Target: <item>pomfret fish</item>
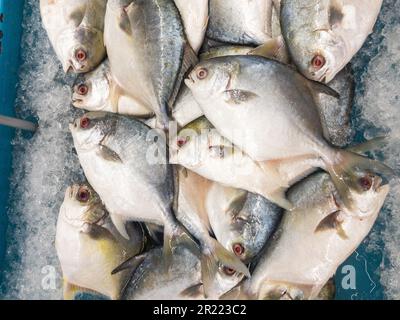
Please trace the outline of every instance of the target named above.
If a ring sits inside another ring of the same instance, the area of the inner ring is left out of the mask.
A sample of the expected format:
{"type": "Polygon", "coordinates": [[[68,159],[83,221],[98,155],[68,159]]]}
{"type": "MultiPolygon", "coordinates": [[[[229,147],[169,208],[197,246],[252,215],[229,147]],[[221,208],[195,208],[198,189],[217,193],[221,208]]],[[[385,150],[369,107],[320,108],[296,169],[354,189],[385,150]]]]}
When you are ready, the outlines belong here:
{"type": "Polygon", "coordinates": [[[173,175],[171,166],[167,165],[165,137],[157,131],[150,128],[138,120],[115,114],[100,112],[91,112],[75,120],[70,127],[81,165],[89,182],[100,196],[111,215],[113,222],[122,235],[127,238],[125,223],[132,220],[153,223],[164,226],[164,247],[167,266],[172,254],[172,250],[178,241],[185,242],[192,250],[197,250],[197,245],[175,218],[172,207],[174,188],[173,175]]]}
{"type": "Polygon", "coordinates": [[[302,73],[310,79],[327,83],[331,81],[340,70],[347,64],[363,45],[367,37],[372,31],[382,5],[382,0],[372,0],[367,2],[362,0],[281,0],[281,23],[282,31],[292,59],[302,73]]]}
{"type": "Polygon", "coordinates": [[[208,180],[198,175],[183,168],[179,168],[179,187],[177,215],[178,219],[200,243],[201,251],[202,282],[204,287],[204,294],[208,297],[213,285],[213,280],[221,267],[226,267],[244,274],[250,276],[246,266],[240,260],[230,249],[225,248],[216,240],[211,235],[212,232],[206,207],[207,200],[209,196],[209,192],[214,182],[208,180]]]}
{"type": "Polygon", "coordinates": [[[110,112],[139,117],[148,118],[154,114],[152,110],[147,109],[136,101],[131,97],[119,90],[110,70],[109,61],[105,60],[102,64],[93,71],[89,73],[78,76],[73,87],[72,102],[75,107],[91,111],[101,111],[110,112]]]}
{"type": "Polygon", "coordinates": [[[168,123],[169,108],[173,105],[185,71],[196,62],[197,58],[186,38],[179,12],[172,0],[108,0],[105,23],[105,40],[112,73],[119,87],[126,92],[146,108],[154,111],[161,127],[166,128],[168,123]]]}
{"type": "Polygon", "coordinates": [[[40,0],[40,6],[42,21],[51,43],[62,65],[65,72],[72,70],[77,73],[84,73],[92,70],[99,65],[106,55],[106,52],[103,39],[104,22],[107,0],[40,0]]]}
{"type": "Polygon", "coordinates": [[[250,1],[236,0],[210,0],[209,8],[210,12],[210,19],[207,31],[207,37],[213,40],[231,44],[252,45],[259,45],[264,43],[271,39],[272,35],[272,28],[271,24],[272,14],[272,0],[254,0],[250,1]]]}
{"type": "Polygon", "coordinates": [[[369,213],[366,218],[361,219],[347,209],[337,204],[335,187],[326,173],[318,173],[311,176],[293,188],[289,193],[289,198],[298,207],[294,211],[285,213],[277,232],[269,246],[265,248],[251,278],[246,280],[222,298],[231,299],[239,298],[246,299],[315,299],[325,284],[337,269],[360,244],[370,231],[375,222],[387,195],[389,191],[389,185],[381,185],[382,180],[378,176],[368,175],[364,178],[370,182],[370,189],[357,199],[357,206],[368,207],[369,213]]]}
{"type": "Polygon", "coordinates": [[[66,190],[64,202],[61,207],[57,224],[56,247],[64,278],[64,298],[73,298],[69,291],[74,285],[97,292],[114,299],[118,299],[129,279],[130,273],[125,271],[115,275],[111,275],[112,270],[129,258],[138,254],[144,249],[146,239],[140,224],[130,223],[127,228],[129,235],[129,240],[121,237],[113,225],[108,214],[99,197],[88,184],[72,185],[66,190]]]}
{"type": "MultiPolygon", "coordinates": [[[[377,161],[360,156],[348,151],[333,148],[323,137],[323,131],[318,111],[310,87],[314,90],[335,95],[330,88],[318,83],[309,81],[291,68],[275,61],[256,56],[232,56],[215,58],[201,62],[191,73],[185,82],[191,90],[205,115],[220,133],[254,160],[261,162],[266,161],[311,157],[322,163],[317,165],[330,173],[343,201],[349,208],[356,209],[353,205],[354,198],[364,191],[359,179],[365,171],[370,171],[392,175],[393,171],[377,161]]],[[[268,198],[278,204],[276,199],[268,198]]]]}
{"type": "MultiPolygon", "coordinates": [[[[205,299],[203,286],[201,282],[201,264],[198,258],[189,251],[181,247],[177,247],[177,253],[174,257],[168,274],[162,272],[162,254],[161,250],[157,248],[150,251],[143,262],[136,270],[125,292],[123,299],[130,300],[152,300],[156,299],[163,300],[205,299]]],[[[236,284],[240,282],[243,276],[228,269],[220,268],[213,279],[208,297],[210,299],[217,299],[223,294],[233,288],[236,284]]]]}
{"type": "Polygon", "coordinates": [[[211,227],[218,241],[226,248],[236,255],[246,263],[251,263],[261,250],[275,231],[280,221],[282,214],[282,209],[268,201],[262,196],[242,190],[225,187],[217,183],[214,183],[208,193],[206,205],[208,215],[211,227]]]}

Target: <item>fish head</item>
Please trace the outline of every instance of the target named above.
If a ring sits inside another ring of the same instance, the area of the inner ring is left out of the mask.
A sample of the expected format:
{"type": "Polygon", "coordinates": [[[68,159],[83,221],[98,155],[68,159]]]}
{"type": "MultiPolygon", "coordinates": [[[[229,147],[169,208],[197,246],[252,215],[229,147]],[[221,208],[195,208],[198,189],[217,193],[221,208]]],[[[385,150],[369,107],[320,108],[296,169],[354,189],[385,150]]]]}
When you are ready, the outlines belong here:
{"type": "Polygon", "coordinates": [[[244,275],[224,266],[220,266],[216,274],[212,284],[209,285],[208,294],[210,298],[217,299],[236,286],[244,279],[244,275]]]}
{"type": "Polygon", "coordinates": [[[75,184],[67,188],[62,206],[61,207],[60,212],[62,219],[71,225],[81,229],[86,224],[96,224],[103,220],[108,214],[100,198],[90,185],[86,183],[75,184]]]}
{"type": "Polygon", "coordinates": [[[58,39],[56,50],[59,57],[62,63],[64,72],[86,73],[92,70],[98,66],[104,58],[106,54],[103,38],[103,32],[94,28],[81,26],[76,29],[64,32],[58,39]]]}
{"type": "Polygon", "coordinates": [[[106,137],[114,132],[116,128],[116,119],[112,114],[105,112],[89,112],[81,117],[74,120],[69,126],[71,132],[73,137],[75,148],[80,151],[88,151],[96,149],[106,137]]]}
{"type": "Polygon", "coordinates": [[[198,101],[204,99],[212,100],[213,97],[217,97],[222,94],[227,90],[228,90],[240,71],[240,65],[233,59],[228,60],[223,57],[217,57],[201,62],[194,68],[185,81],[185,83],[198,101]]]}
{"type": "Polygon", "coordinates": [[[343,206],[342,210],[352,216],[356,216],[360,218],[374,217],[378,214],[388,194],[390,189],[389,184],[383,185],[382,184],[383,179],[379,176],[371,173],[364,173],[358,177],[357,181],[358,185],[354,188],[350,189],[350,196],[353,200],[353,204],[352,208],[347,208],[343,206]]]}
{"type": "Polygon", "coordinates": [[[293,37],[289,43],[289,49],[293,60],[301,73],[306,77],[312,80],[324,83],[329,83],[344,66],[347,62],[347,56],[345,42],[340,39],[332,30],[326,30],[317,30],[309,33],[305,30],[299,30],[293,33],[293,37]]]}
{"type": "Polygon", "coordinates": [[[109,99],[110,93],[110,83],[108,73],[104,71],[102,67],[100,67],[93,72],[86,74],[80,74],[77,78],[73,86],[72,101],[74,106],[78,108],[85,109],[91,111],[101,111],[106,105],[109,99]]]}
{"type": "Polygon", "coordinates": [[[174,155],[171,159],[171,163],[177,163],[189,169],[193,169],[199,165],[205,159],[207,151],[207,138],[209,131],[213,128],[210,122],[204,117],[201,117],[196,120],[190,123],[179,131],[177,135],[176,142],[176,151],[174,155]]]}

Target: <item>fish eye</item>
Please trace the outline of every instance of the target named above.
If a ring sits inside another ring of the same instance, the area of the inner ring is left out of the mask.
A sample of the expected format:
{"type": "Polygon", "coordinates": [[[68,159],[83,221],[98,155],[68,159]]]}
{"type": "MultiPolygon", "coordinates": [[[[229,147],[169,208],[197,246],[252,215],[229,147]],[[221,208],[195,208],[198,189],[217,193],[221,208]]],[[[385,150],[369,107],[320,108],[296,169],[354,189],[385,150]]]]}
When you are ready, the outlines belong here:
{"type": "Polygon", "coordinates": [[[199,80],[201,80],[205,79],[208,75],[208,70],[205,68],[200,68],[196,71],[196,75],[199,80]]]}
{"type": "Polygon", "coordinates": [[[367,191],[371,189],[373,183],[372,178],[371,176],[367,175],[365,176],[360,178],[358,181],[359,184],[364,191],[367,191]]]}
{"type": "Polygon", "coordinates": [[[189,137],[183,138],[185,137],[178,137],[177,140],[177,146],[180,148],[184,146],[189,140],[189,137]]]}
{"type": "Polygon", "coordinates": [[[236,272],[234,269],[224,266],[222,269],[222,270],[225,274],[229,276],[233,276],[236,272]]]}
{"type": "Polygon", "coordinates": [[[76,93],[77,93],[82,96],[88,95],[87,94],[89,90],[89,87],[85,84],[81,84],[76,87],[76,93]]]}
{"type": "Polygon", "coordinates": [[[75,55],[75,59],[76,57],[77,61],[82,62],[86,60],[87,59],[87,55],[86,51],[85,51],[82,49],[78,49],[77,51],[76,49],[75,55]]]}
{"type": "Polygon", "coordinates": [[[242,244],[238,243],[234,243],[236,244],[233,244],[232,249],[235,255],[238,256],[242,256],[244,254],[245,250],[245,249],[242,244]]]}
{"type": "Polygon", "coordinates": [[[80,187],[77,193],[77,200],[84,203],[88,202],[91,196],[91,194],[89,190],[85,187],[80,187]]]}
{"type": "Polygon", "coordinates": [[[326,61],[325,57],[319,54],[318,54],[314,56],[311,62],[313,68],[317,70],[321,69],[326,63],[326,61]]]}
{"type": "Polygon", "coordinates": [[[85,116],[86,117],[82,117],[80,121],[80,126],[83,130],[84,129],[88,128],[90,124],[90,120],[89,118],[85,116]]]}

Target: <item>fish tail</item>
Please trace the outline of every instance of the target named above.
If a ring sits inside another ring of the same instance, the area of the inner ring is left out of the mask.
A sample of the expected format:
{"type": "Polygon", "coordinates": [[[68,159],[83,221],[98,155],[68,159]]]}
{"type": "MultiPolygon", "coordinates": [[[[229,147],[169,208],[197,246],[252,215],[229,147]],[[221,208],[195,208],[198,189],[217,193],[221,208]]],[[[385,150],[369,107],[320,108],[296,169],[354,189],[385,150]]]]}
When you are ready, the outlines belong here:
{"type": "Polygon", "coordinates": [[[165,224],[164,229],[164,240],[163,249],[164,261],[165,269],[168,270],[172,262],[173,252],[176,247],[180,246],[184,247],[188,249],[197,256],[199,255],[199,247],[197,243],[183,225],[182,226],[178,221],[170,225],[165,224]]]}
{"type": "Polygon", "coordinates": [[[210,244],[203,248],[202,253],[201,259],[202,280],[204,288],[204,291],[206,298],[211,290],[213,281],[220,267],[222,266],[230,268],[249,277],[250,277],[249,271],[245,264],[237,257],[232,253],[225,249],[219,242],[212,238],[211,238],[210,244]]]}
{"type": "Polygon", "coordinates": [[[360,194],[365,191],[370,189],[372,187],[366,178],[368,174],[374,173],[377,174],[382,175],[388,178],[396,175],[392,169],[379,161],[370,159],[366,157],[347,150],[337,150],[334,161],[326,164],[326,168],[330,175],[343,203],[348,209],[354,209],[354,202],[352,196],[352,192],[356,192],[360,194]]]}

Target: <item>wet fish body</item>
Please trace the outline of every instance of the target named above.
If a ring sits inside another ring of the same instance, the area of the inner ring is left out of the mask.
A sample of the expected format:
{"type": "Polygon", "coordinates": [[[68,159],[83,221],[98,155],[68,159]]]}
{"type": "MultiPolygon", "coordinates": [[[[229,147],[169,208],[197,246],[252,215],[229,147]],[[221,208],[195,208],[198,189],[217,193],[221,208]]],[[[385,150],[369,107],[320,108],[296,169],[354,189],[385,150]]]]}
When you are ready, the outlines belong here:
{"type": "Polygon", "coordinates": [[[372,31],[382,5],[382,0],[374,0],[367,3],[362,0],[345,0],[341,1],[335,0],[330,1],[320,0],[281,0],[281,20],[282,32],[293,60],[301,72],[307,77],[314,80],[329,83],[347,64],[363,45],[367,37],[372,31]]]}
{"type": "Polygon", "coordinates": [[[40,6],[42,21],[51,43],[62,65],[65,72],[72,70],[77,73],[82,73],[90,71],[97,67],[105,57],[106,53],[103,40],[104,20],[107,0],[40,0],[40,6]]]}
{"type": "Polygon", "coordinates": [[[113,299],[119,299],[125,286],[129,280],[130,272],[124,271],[116,275],[111,275],[112,270],[129,258],[140,253],[144,247],[146,239],[141,227],[136,223],[128,225],[129,240],[124,239],[114,227],[107,212],[98,196],[90,186],[86,184],[72,186],[67,189],[64,201],[61,207],[57,224],[56,247],[62,270],[65,283],[64,288],[64,298],[74,298],[70,291],[71,287],[77,286],[97,292],[113,299]]]}

